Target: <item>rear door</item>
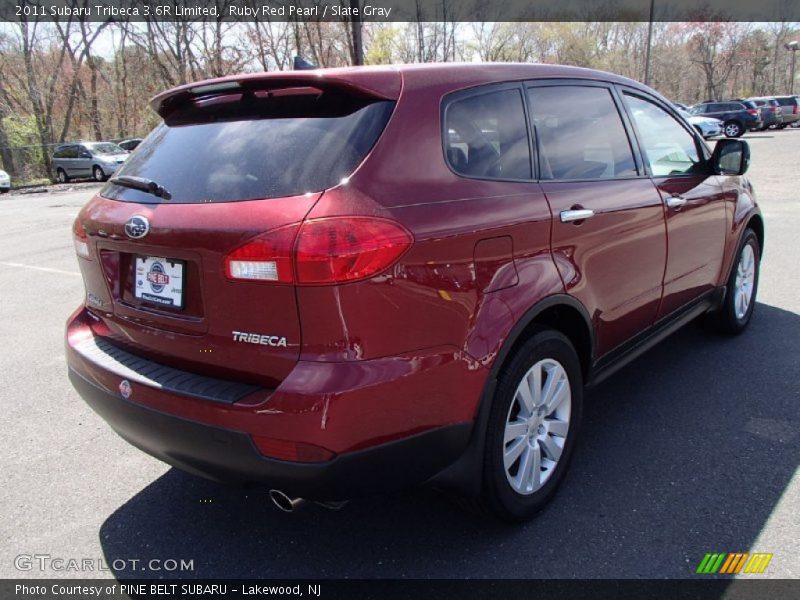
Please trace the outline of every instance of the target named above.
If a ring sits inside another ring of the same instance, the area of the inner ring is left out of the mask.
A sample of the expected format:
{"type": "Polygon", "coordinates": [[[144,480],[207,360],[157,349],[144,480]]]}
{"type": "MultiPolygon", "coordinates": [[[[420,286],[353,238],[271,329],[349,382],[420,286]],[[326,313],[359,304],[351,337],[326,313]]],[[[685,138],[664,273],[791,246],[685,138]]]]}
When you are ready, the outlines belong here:
{"type": "Polygon", "coordinates": [[[657,99],[630,90],[623,93],[624,100],[635,128],[646,168],[662,197],[667,217],[668,256],[664,279],[664,295],[659,312],[659,318],[666,316],[713,288],[719,276],[722,265],[726,226],[724,197],[717,177],[710,172],[707,159],[709,154],[704,144],[657,99]]]}
{"type": "Polygon", "coordinates": [[[596,354],[601,356],[655,322],[662,291],[662,280],[666,258],[666,240],[663,205],[657,189],[641,170],[625,128],[617,96],[611,87],[601,83],[581,82],[540,82],[528,88],[528,98],[538,149],[540,181],[553,213],[552,247],[555,260],[567,292],[581,301],[592,317],[596,334],[596,354]]]}
{"type": "Polygon", "coordinates": [[[166,121],[155,129],[115,175],[119,178],[131,177],[153,182],[168,192],[156,195],[111,181],[78,217],[79,226],[85,228],[91,250],[89,259],[79,260],[86,285],[88,309],[99,318],[94,332],[141,356],[185,370],[269,386],[278,384],[298,360],[301,331],[293,282],[293,246],[298,227],[324,191],[349,176],[373,146],[392,112],[393,102],[356,95],[286,87],[260,95],[232,94],[185,99],[186,106],[174,107],[166,121]]]}
{"type": "Polygon", "coordinates": [[[72,145],[67,147],[64,151],[62,160],[64,168],[68,175],[72,177],[80,176],[80,172],[78,162],[79,150],[81,149],[76,145],[72,145]]]}

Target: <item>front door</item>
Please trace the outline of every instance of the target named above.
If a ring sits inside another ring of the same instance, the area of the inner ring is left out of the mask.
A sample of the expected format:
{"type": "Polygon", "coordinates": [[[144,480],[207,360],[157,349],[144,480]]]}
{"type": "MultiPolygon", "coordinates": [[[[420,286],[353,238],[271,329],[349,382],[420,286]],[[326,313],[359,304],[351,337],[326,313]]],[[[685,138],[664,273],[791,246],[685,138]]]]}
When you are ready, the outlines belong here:
{"type": "Polygon", "coordinates": [[[553,213],[552,246],[554,258],[567,292],[580,300],[589,312],[596,332],[595,352],[598,358],[654,323],[662,294],[662,280],[666,258],[666,240],[663,205],[657,189],[637,164],[621,115],[621,108],[609,85],[589,82],[540,82],[528,88],[528,97],[537,143],[541,185],[553,213]]]}
{"type": "Polygon", "coordinates": [[[666,316],[712,289],[718,280],[722,266],[726,228],[725,202],[719,180],[710,170],[707,151],[690,127],[682,123],[655,100],[630,92],[624,92],[623,97],[634,124],[648,170],[663,199],[666,216],[668,241],[668,256],[664,279],[664,295],[658,317],[666,316]]]}

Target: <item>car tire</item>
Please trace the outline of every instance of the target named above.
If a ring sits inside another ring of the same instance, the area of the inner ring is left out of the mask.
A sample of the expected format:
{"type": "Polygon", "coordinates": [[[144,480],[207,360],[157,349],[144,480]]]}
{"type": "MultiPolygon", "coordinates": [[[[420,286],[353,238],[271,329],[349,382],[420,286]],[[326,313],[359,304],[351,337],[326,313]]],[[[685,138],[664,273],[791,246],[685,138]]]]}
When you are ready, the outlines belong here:
{"type": "Polygon", "coordinates": [[[781,124],[777,125],[777,128],[782,130],[783,129],[784,129],[789,125],[787,124],[781,124]]]}
{"type": "Polygon", "coordinates": [[[98,182],[102,182],[106,181],[107,177],[100,166],[94,166],[92,172],[94,180],[98,182]]]}
{"type": "Polygon", "coordinates": [[[58,183],[64,184],[69,182],[69,178],[65,170],[60,168],[58,168],[56,174],[56,179],[58,183]]]}
{"type": "Polygon", "coordinates": [[[500,373],[490,412],[485,444],[483,505],[496,516],[505,521],[521,522],[531,518],[545,506],[555,493],[566,472],[573,454],[579,429],[582,409],[583,383],[579,358],[571,342],[560,332],[542,328],[535,331],[500,373]]]}
{"type": "Polygon", "coordinates": [[[748,228],[745,231],[739,246],[725,289],[725,296],[722,305],[715,311],[707,315],[707,320],[716,330],[729,334],[737,334],[742,332],[750,322],[755,307],[760,267],[760,247],[757,236],[753,230],[748,228]]]}
{"type": "Polygon", "coordinates": [[[744,133],[744,129],[741,124],[735,121],[727,121],[723,127],[723,131],[726,137],[733,138],[741,137],[744,133]]]}
{"type": "Polygon", "coordinates": [[[10,189],[0,189],[0,194],[4,194],[9,193],[10,189]]]}

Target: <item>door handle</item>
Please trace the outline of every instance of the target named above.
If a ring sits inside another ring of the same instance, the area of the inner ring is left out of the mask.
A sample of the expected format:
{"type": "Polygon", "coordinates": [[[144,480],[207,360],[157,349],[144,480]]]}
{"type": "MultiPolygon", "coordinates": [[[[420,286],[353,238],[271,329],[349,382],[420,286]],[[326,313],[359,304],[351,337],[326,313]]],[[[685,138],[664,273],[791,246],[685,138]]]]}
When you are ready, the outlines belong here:
{"type": "Polygon", "coordinates": [[[573,209],[571,210],[565,210],[560,212],[560,219],[562,223],[581,221],[593,217],[596,213],[590,209],[573,209]]]}
{"type": "Polygon", "coordinates": [[[684,198],[678,195],[673,195],[666,198],[665,202],[666,202],[667,207],[674,209],[678,209],[684,206],[688,201],[684,198]]]}

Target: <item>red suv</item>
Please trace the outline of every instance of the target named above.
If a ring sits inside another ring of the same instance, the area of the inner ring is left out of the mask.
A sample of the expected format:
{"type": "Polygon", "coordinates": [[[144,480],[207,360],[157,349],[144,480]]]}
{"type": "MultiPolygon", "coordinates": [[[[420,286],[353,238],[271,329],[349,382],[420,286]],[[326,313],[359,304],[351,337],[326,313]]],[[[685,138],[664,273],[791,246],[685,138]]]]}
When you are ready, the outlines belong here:
{"type": "Polygon", "coordinates": [[[586,69],[540,65],[488,64],[361,68],[245,75],[185,85],[159,95],[151,103],[163,120],[74,221],[74,239],[87,296],[66,327],[70,381],[90,405],[128,442],[180,469],[219,480],[255,482],[272,488],[277,499],[335,500],[427,482],[472,496],[504,519],[527,519],[552,496],[568,465],[578,434],[584,388],[604,378],[677,328],[701,315],[729,333],[748,325],[754,307],[764,229],[750,183],[743,176],[750,158],[746,141],[721,139],[713,152],[664,97],[630,79],[586,69]]]}

